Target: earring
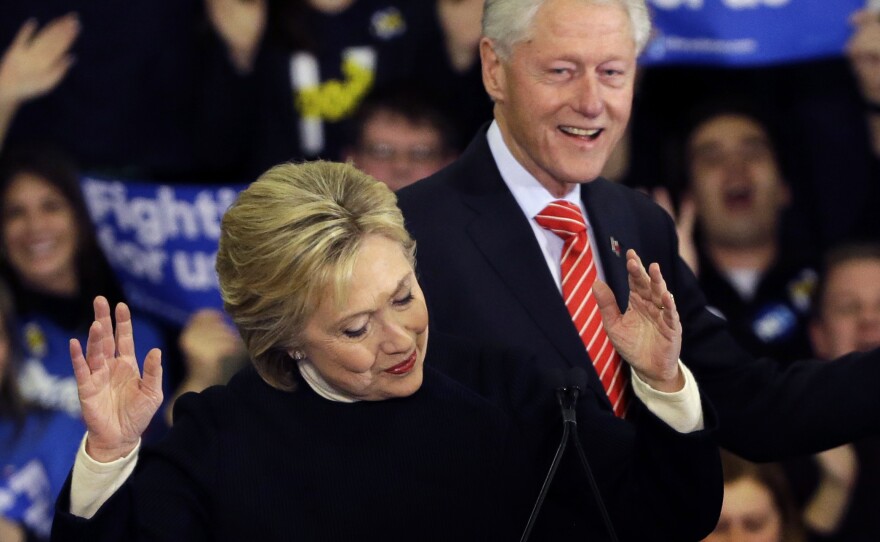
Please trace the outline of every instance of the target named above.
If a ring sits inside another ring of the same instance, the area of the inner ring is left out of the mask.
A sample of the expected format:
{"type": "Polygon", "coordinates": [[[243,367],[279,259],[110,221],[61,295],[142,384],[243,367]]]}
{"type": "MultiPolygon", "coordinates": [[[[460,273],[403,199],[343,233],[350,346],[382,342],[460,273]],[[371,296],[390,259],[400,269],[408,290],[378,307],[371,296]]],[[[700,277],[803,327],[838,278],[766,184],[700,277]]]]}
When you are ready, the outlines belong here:
{"type": "Polygon", "coordinates": [[[305,357],[305,355],[299,350],[295,350],[293,353],[293,359],[297,361],[302,361],[305,357]]]}

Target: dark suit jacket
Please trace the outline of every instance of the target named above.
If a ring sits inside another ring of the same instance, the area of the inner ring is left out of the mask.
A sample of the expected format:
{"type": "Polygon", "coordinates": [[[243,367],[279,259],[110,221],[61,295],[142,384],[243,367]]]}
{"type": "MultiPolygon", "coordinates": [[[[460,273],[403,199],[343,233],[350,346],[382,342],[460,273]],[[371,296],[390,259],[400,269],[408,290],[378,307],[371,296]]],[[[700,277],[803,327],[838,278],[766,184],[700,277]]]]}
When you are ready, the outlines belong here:
{"type": "MultiPolygon", "coordinates": [[[[814,361],[800,362],[783,370],[772,360],[753,360],[730,336],[723,321],[706,310],[704,297],[692,273],[678,256],[676,231],[670,217],[644,195],[601,178],[581,186],[582,196],[597,243],[605,275],[623,311],[629,295],[625,262],[625,251],[633,247],[645,262],[658,262],[680,311],[684,332],[681,360],[691,369],[719,412],[721,444],[753,460],[776,459],[795,454],[808,453],[876,432],[880,426],[880,352],[857,354],[829,363],[814,361]]],[[[541,364],[559,367],[583,366],[590,374],[589,386],[601,391],[601,385],[554,282],[526,217],[505,185],[489,151],[485,126],[460,158],[444,170],[397,193],[407,227],[417,241],[418,274],[428,300],[433,328],[533,352],[541,364]]]]}

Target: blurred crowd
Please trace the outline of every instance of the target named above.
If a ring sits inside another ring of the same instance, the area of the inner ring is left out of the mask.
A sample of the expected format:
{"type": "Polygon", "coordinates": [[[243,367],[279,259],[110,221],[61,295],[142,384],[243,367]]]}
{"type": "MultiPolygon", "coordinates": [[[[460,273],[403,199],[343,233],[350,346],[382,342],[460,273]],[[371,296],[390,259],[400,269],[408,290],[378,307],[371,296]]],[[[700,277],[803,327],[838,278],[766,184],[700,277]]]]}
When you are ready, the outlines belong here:
{"type": "MultiPolygon", "coordinates": [[[[348,161],[397,190],[450,164],[493,111],[483,88],[478,53],[482,0],[132,0],[128,2],[39,2],[5,0],[0,17],[0,325],[0,541],[46,538],[54,500],[83,434],[66,340],[87,335],[95,294],[104,294],[113,304],[126,298],[100,249],[77,180],[85,172],[180,185],[246,183],[276,163],[319,158],[348,161]]],[[[852,15],[852,34],[844,55],[790,64],[742,68],[657,66],[641,69],[629,130],[604,176],[643,189],[676,218],[681,255],[698,277],[710,303],[749,352],[784,362],[810,356],[828,358],[880,346],[880,151],[880,16],[863,10],[852,15]]],[[[807,540],[880,540],[880,520],[871,508],[880,502],[880,445],[872,439],[778,465],[758,466],[726,457],[725,501],[718,529],[708,540],[802,541],[807,540]]],[[[218,311],[198,311],[181,330],[139,316],[144,329],[135,332],[144,345],[166,345],[168,411],[178,394],[222,382],[243,362],[241,340],[218,311]]]]}

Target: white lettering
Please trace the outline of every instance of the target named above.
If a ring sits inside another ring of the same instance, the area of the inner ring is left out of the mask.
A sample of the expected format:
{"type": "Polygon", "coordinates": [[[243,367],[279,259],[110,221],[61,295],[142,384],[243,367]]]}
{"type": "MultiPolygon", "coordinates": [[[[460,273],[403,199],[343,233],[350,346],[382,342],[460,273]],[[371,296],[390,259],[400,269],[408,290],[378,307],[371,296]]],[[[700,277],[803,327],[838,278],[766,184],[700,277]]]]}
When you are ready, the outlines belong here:
{"type": "Polygon", "coordinates": [[[165,251],[157,248],[145,248],[133,242],[117,240],[113,228],[108,226],[102,226],[97,233],[99,242],[107,258],[114,267],[124,269],[134,276],[140,278],[145,278],[155,284],[160,284],[163,280],[164,275],[163,268],[167,260],[167,255],[165,251]]]}
{"type": "Polygon", "coordinates": [[[220,234],[220,221],[227,208],[232,204],[237,196],[237,191],[231,188],[207,189],[198,192],[192,200],[178,199],[174,189],[168,186],[157,186],[154,197],[128,197],[128,186],[118,181],[106,181],[88,178],[83,181],[83,192],[92,217],[96,223],[110,223],[114,220],[119,232],[134,232],[138,242],[149,247],[159,247],[170,239],[182,238],[192,240],[202,237],[213,240],[218,239],[220,234]]]}
{"type": "Polygon", "coordinates": [[[693,10],[703,9],[704,0],[651,0],[652,4],[659,9],[670,10],[677,9],[681,7],[686,7],[693,10]]]}
{"type": "Polygon", "coordinates": [[[23,397],[51,409],[63,410],[71,415],[79,417],[81,412],[76,381],[74,377],[65,378],[49,374],[39,360],[29,359],[24,363],[19,378],[20,390],[23,397]]]}
{"type": "Polygon", "coordinates": [[[218,281],[214,267],[216,254],[211,254],[200,252],[192,252],[176,251],[172,256],[172,263],[176,280],[184,289],[194,291],[207,291],[218,287],[218,281]]]}

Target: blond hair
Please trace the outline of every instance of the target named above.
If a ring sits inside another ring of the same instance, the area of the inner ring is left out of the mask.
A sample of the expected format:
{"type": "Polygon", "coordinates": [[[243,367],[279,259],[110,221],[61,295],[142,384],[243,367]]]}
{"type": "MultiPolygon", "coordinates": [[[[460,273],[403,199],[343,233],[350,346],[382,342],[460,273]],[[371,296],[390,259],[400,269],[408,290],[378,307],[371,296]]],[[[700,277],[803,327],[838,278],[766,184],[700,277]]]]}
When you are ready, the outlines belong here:
{"type": "Polygon", "coordinates": [[[381,235],[399,243],[412,263],[416,245],[405,229],[402,215],[396,204],[396,197],[385,185],[348,164],[319,161],[299,164],[282,164],[269,170],[242,192],[223,218],[216,265],[224,307],[239,329],[258,373],[269,385],[284,390],[294,390],[296,368],[288,353],[299,346],[302,332],[327,290],[339,302],[344,299],[357,254],[364,238],[369,235],[381,235]]]}

